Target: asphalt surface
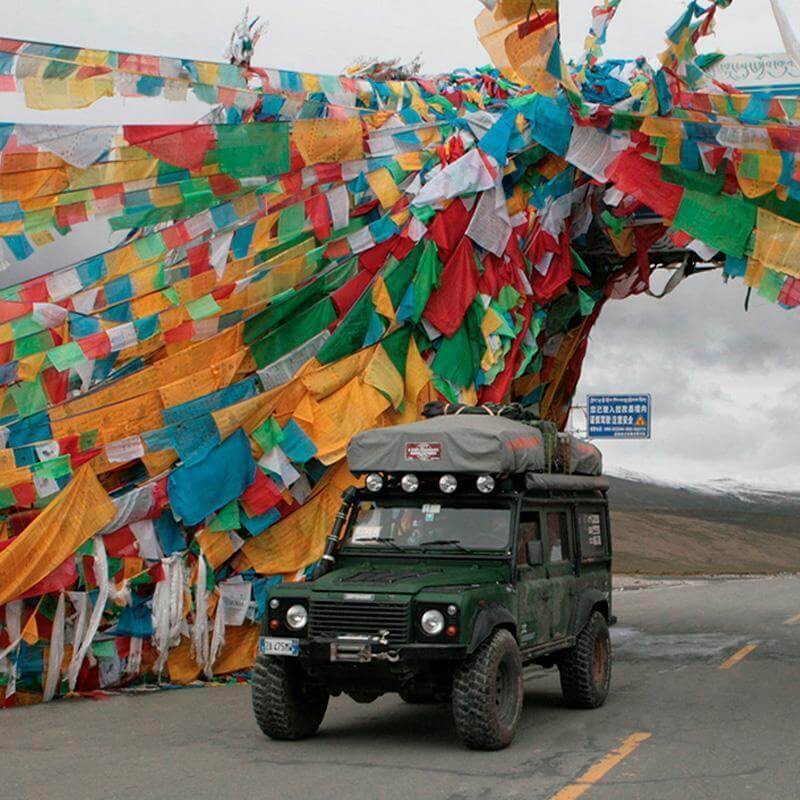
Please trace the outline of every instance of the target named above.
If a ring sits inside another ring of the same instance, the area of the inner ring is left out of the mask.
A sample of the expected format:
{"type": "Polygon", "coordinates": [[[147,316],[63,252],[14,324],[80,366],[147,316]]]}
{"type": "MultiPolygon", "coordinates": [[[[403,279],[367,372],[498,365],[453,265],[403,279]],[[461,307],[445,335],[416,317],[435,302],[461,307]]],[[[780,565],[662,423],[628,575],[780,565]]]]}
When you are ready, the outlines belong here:
{"type": "Polygon", "coordinates": [[[317,738],[301,743],[276,743],[265,739],[255,727],[247,686],[188,689],[95,701],[70,701],[0,712],[0,796],[14,800],[223,799],[228,798],[410,800],[498,800],[502,799],[673,800],[700,798],[795,800],[800,794],[800,577],[780,577],[769,579],[678,583],[620,592],[616,597],[615,662],[610,701],[597,711],[572,711],[563,707],[555,671],[531,671],[526,681],[525,711],[519,733],[511,748],[497,753],[473,753],[458,745],[448,707],[407,706],[393,695],[363,706],[343,697],[333,701],[317,738]]]}

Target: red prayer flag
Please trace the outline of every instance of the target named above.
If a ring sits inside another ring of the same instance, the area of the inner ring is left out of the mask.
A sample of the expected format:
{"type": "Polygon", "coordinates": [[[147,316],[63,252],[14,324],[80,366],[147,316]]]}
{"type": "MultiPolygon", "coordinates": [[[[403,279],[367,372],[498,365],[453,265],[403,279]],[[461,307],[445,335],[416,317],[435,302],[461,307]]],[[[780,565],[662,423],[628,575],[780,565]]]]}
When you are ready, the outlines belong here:
{"type": "Polygon", "coordinates": [[[452,337],[459,328],[468,309],[478,292],[478,275],[472,243],[464,236],[452,256],[447,262],[441,274],[440,287],[432,292],[424,312],[424,317],[448,337],[452,337]]]}
{"type": "Polygon", "coordinates": [[[276,484],[257,467],[254,481],[239,499],[250,517],[260,516],[276,506],[282,498],[281,493],[276,484]]]}

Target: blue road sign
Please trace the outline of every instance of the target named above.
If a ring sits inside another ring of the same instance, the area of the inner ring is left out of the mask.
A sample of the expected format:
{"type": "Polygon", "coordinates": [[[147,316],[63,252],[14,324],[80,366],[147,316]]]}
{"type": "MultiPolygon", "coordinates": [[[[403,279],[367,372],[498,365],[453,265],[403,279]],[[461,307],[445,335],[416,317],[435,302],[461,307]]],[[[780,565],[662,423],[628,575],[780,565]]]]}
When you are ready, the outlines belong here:
{"type": "Polygon", "coordinates": [[[648,393],[640,395],[591,395],[587,397],[588,437],[596,439],[649,439],[651,435],[651,397],[648,393]]]}

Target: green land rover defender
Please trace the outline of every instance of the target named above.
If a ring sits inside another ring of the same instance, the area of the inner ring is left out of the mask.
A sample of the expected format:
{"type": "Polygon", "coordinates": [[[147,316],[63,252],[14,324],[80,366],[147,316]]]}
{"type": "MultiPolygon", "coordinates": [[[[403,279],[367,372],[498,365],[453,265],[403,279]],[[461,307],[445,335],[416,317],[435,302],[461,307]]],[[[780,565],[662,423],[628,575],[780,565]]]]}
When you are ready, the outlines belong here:
{"type": "Polygon", "coordinates": [[[523,667],[558,667],[565,702],[574,707],[593,708],[603,705],[609,690],[611,667],[611,544],[606,481],[601,475],[600,453],[590,444],[536,425],[500,416],[441,415],[415,424],[368,431],[353,438],[347,453],[352,474],[366,476],[364,487],[347,489],[320,568],[311,582],[280,585],[271,591],[252,682],[253,706],[257,722],[267,736],[287,740],[309,737],[320,727],[330,697],[346,693],[357,702],[368,703],[385,693],[396,692],[408,703],[450,702],[457,732],[468,747],[492,751],[510,745],[518,725],[523,701],[523,667]]]}

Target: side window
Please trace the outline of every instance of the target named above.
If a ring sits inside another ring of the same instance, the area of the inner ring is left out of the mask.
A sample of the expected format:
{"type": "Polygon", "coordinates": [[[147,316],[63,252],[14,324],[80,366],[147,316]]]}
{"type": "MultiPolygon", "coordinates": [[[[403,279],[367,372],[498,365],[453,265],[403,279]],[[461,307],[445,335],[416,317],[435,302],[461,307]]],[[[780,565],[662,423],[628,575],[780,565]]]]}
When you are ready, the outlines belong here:
{"type": "Polygon", "coordinates": [[[541,539],[541,534],[539,513],[537,510],[523,509],[520,516],[517,559],[517,565],[528,565],[527,546],[528,542],[541,539]]]}
{"type": "Polygon", "coordinates": [[[548,559],[550,563],[565,561],[569,561],[571,557],[569,541],[569,533],[568,520],[566,512],[560,511],[556,512],[548,511],[546,515],[549,555],[548,559]]]}
{"type": "Polygon", "coordinates": [[[598,510],[585,511],[578,511],[576,515],[578,532],[580,539],[582,560],[589,560],[607,555],[607,539],[602,513],[598,510]]]}

